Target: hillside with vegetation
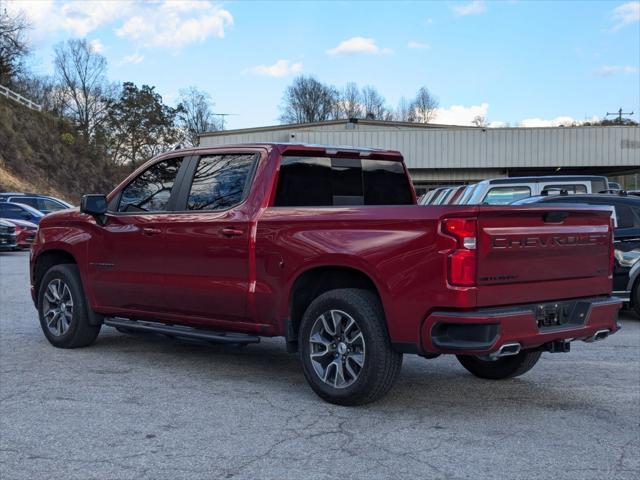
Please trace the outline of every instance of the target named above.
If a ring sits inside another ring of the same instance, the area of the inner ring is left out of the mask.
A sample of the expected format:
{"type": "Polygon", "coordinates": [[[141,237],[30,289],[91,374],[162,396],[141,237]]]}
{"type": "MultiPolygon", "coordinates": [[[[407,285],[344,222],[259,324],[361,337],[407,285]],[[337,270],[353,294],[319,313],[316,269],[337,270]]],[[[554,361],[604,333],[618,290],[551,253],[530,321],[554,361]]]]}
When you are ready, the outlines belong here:
{"type": "Polygon", "coordinates": [[[127,82],[117,83],[109,80],[107,60],[85,39],[71,39],[54,46],[53,75],[47,76],[37,75],[28,68],[31,47],[27,35],[30,26],[23,14],[0,9],[0,85],[32,101],[42,110],[31,109],[11,99],[0,96],[0,191],[31,191],[55,195],[77,204],[82,193],[105,193],[137,167],[158,153],[178,147],[197,145],[199,133],[219,128],[212,110],[213,104],[209,95],[192,87],[182,90],[176,108],[166,105],[155,87],[127,82]]]}
{"type": "Polygon", "coordinates": [[[76,135],[73,126],[67,120],[28,108],[13,101],[0,96],[0,191],[32,191],[51,194],[77,204],[82,193],[97,192],[108,192],[129,170],[117,168],[100,153],[76,135]]]}

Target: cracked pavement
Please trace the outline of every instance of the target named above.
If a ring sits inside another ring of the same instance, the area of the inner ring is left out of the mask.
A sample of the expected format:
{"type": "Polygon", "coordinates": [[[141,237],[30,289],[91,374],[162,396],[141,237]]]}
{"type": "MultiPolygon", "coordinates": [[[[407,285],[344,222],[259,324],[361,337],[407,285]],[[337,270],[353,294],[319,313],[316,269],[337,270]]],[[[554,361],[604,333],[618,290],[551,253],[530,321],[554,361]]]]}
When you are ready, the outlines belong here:
{"type": "Polygon", "coordinates": [[[244,348],[189,343],[156,336],[127,336],[105,326],[93,347],[65,351],[50,346],[43,336],[28,291],[28,253],[0,253],[0,479],[299,479],[382,479],[386,478],[479,479],[485,478],[634,479],[640,475],[640,320],[629,312],[623,314],[623,331],[596,344],[574,343],[570,354],[546,354],[530,373],[513,380],[494,382],[473,378],[451,356],[427,360],[406,355],[401,377],[389,395],[374,404],[355,409],[324,404],[306,385],[296,357],[286,354],[283,339],[265,339],[262,343],[244,348]]]}

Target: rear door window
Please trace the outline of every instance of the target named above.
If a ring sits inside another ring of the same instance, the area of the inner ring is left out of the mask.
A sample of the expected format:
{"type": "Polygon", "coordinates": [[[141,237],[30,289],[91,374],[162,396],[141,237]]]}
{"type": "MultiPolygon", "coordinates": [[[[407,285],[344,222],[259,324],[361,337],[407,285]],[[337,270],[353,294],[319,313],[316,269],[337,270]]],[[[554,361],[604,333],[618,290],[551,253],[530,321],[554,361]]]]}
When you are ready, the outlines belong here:
{"type": "Polygon", "coordinates": [[[491,188],[485,197],[483,203],[493,205],[506,205],[521,199],[526,198],[531,196],[531,189],[527,186],[507,186],[503,187],[497,187],[491,188]]]}
{"type": "Polygon", "coordinates": [[[559,193],[564,192],[572,194],[586,194],[587,190],[586,186],[582,184],[549,184],[544,186],[543,192],[557,191],[559,193]]]}
{"type": "Polygon", "coordinates": [[[154,164],[144,171],[123,189],[118,207],[119,212],[135,213],[156,212],[167,211],[172,190],[179,170],[182,163],[182,158],[171,158],[154,164]]]}
{"type": "Polygon", "coordinates": [[[258,155],[253,153],[245,154],[227,154],[203,156],[198,161],[198,165],[195,172],[187,201],[187,210],[203,210],[212,211],[228,209],[242,202],[245,197],[249,179],[258,155]]]}
{"type": "Polygon", "coordinates": [[[37,209],[40,209],[38,203],[38,199],[33,197],[11,197],[9,201],[12,202],[25,204],[37,209]]]}
{"type": "Polygon", "coordinates": [[[413,203],[409,182],[401,162],[352,158],[306,157],[284,157],[281,163],[275,202],[275,206],[334,206],[357,205],[396,205],[413,203]]]}
{"type": "Polygon", "coordinates": [[[42,198],[40,203],[41,207],[40,209],[52,212],[69,208],[56,201],[49,200],[51,199],[42,198]]]}

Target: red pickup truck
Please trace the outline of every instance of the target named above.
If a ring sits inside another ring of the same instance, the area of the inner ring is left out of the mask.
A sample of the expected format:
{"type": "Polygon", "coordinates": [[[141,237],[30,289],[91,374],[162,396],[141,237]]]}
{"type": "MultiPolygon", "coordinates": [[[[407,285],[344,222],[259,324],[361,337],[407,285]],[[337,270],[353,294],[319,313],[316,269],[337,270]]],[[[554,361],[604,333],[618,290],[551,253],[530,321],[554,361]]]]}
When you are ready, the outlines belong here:
{"type": "Polygon", "coordinates": [[[430,357],[453,353],[470,373],[483,378],[502,379],[526,373],[544,352],[567,352],[572,340],[597,341],[620,329],[616,319],[620,301],[611,296],[613,258],[611,212],[608,207],[534,205],[513,207],[477,206],[419,206],[400,152],[393,151],[293,144],[253,144],[175,151],[159,156],[139,168],[109,195],[84,195],[79,209],[56,212],[43,218],[31,254],[31,289],[44,334],[53,345],[64,348],[84,347],[94,342],[103,324],[128,332],[150,331],[172,336],[238,344],[258,342],[261,336],[284,336],[290,351],[298,351],[306,379],[319,396],[338,405],[365,404],[386,394],[399,374],[404,353],[430,357]]]}

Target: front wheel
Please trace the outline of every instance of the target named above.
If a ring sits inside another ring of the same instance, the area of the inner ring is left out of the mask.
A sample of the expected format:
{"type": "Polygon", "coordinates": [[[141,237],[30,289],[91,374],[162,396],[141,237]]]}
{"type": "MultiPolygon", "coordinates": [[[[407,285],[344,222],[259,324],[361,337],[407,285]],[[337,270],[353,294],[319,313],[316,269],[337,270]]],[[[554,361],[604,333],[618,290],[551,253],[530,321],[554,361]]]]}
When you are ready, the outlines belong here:
{"type": "Polygon", "coordinates": [[[458,360],[466,370],[479,378],[497,380],[516,377],[528,372],[538,361],[541,355],[541,351],[524,350],[516,355],[493,359],[483,356],[461,355],[457,355],[458,360]]]}
{"type": "Polygon", "coordinates": [[[322,294],[311,303],[304,314],[299,331],[299,351],[305,377],[316,394],[330,403],[347,406],[360,405],[372,402],[386,394],[392,386],[400,371],[402,363],[402,354],[392,350],[386,327],[384,313],[378,297],[369,291],[358,289],[337,289],[322,294]]]}
{"type": "Polygon", "coordinates": [[[61,348],[74,348],[87,346],[93,343],[98,336],[101,326],[89,323],[88,306],[84,294],[77,266],[72,264],[63,264],[51,267],[44,275],[40,284],[38,296],[38,309],[41,327],[45,336],[52,345],[61,348]]]}

